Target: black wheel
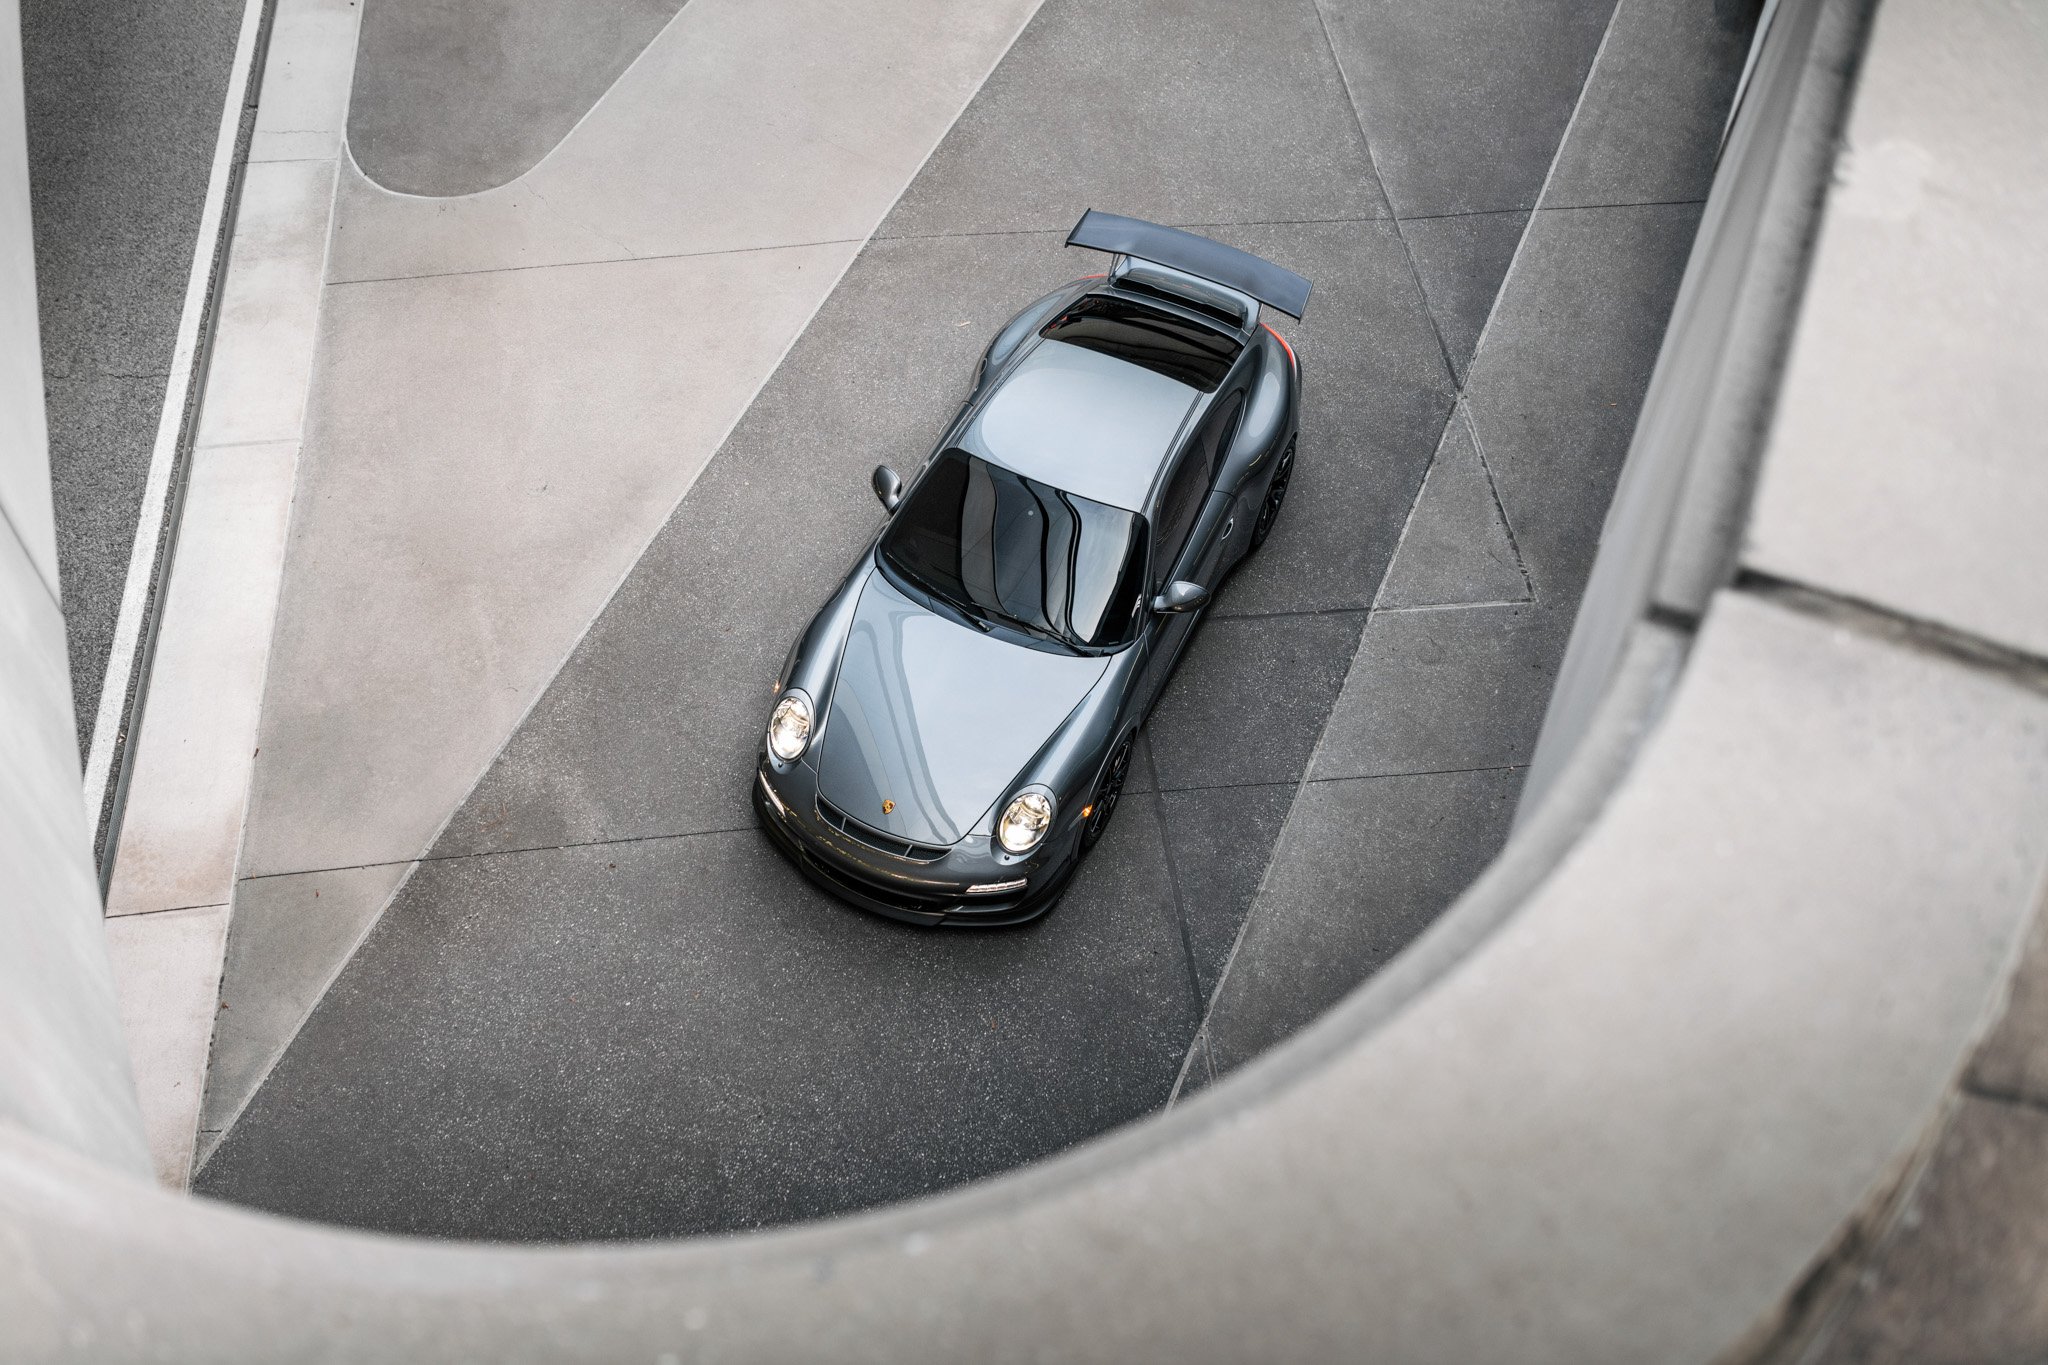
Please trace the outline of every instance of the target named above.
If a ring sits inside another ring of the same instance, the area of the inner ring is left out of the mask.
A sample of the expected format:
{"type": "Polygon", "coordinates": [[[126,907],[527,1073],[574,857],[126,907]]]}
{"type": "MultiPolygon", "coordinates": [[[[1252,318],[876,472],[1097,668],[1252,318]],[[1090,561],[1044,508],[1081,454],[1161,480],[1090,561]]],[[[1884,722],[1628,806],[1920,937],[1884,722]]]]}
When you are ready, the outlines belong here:
{"type": "Polygon", "coordinates": [[[1255,523],[1251,539],[1251,549],[1255,550],[1263,544],[1276,521],[1288,489],[1295,457],[1295,444],[1291,440],[1273,476],[1255,523]]]}
{"type": "Polygon", "coordinates": [[[1127,737],[1119,747],[1107,766],[1085,819],[1082,842],[1083,853],[1091,849],[1101,836],[1118,803],[1128,773],[1134,737],[1127,737]]]}

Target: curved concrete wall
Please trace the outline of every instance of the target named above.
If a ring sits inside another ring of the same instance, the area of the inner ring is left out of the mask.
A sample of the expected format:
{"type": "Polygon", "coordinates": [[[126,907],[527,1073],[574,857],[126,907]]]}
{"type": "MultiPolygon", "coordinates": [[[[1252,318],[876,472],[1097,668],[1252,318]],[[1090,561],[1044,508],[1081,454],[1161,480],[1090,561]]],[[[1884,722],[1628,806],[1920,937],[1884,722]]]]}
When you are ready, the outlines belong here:
{"type": "MultiPolygon", "coordinates": [[[[1702,594],[1698,618],[1655,595],[1622,615],[1595,700],[1508,850],[1447,916],[1395,964],[1309,1030],[1167,1113],[1051,1162],[952,1195],[852,1219],[748,1237],[621,1248],[477,1248],[340,1233],[175,1197],[66,1147],[41,1123],[0,1125],[0,1332],[32,1358],[794,1360],[1731,1360],[1781,1347],[1803,1290],[1893,1190],[1939,1119],[1961,1063],[1996,1012],[2048,861],[2048,676],[2018,631],[1910,611],[1842,577],[1841,499],[1806,472],[1831,451],[1825,415],[1870,402],[1858,350],[1926,348],[1928,361],[2023,314],[2012,299],[1924,288],[1945,271],[1952,287],[2016,243],[2027,221],[1995,172],[2030,168],[2025,137],[1973,138],[2027,110],[2011,6],[1891,0],[1876,19],[1848,141],[1918,170],[1924,194],[1890,201],[1855,176],[1833,190],[1763,459],[1758,521],[1773,528],[1767,570],[1744,541],[1748,492],[1720,502],[1727,584],[1702,594]],[[1871,282],[1890,280],[1922,310],[1911,332],[1870,326],[1871,282]]],[[[2001,385],[1971,419],[1992,444],[1994,495],[2032,506],[2043,476],[2022,460],[2021,360],[1991,366],[2001,385]]],[[[2001,526],[1959,526],[1938,506],[1893,515],[1885,550],[1941,574],[1982,562],[2001,526]]],[[[1867,507],[1950,453],[1905,421],[1856,425],[1867,507]]],[[[1853,21],[1857,5],[1785,0],[1772,39],[1814,4],[1823,23],[1853,21]]],[[[1842,79],[1840,56],[1801,56],[1797,85],[1842,79]]],[[[1685,525],[1704,477],[1688,477],[1671,519],[1685,525]]],[[[2036,547],[1995,544],[2007,564],[2038,562],[2036,547]]],[[[1738,167],[1728,166],[1710,211],[1725,212],[1738,167]]]]}
{"type": "Polygon", "coordinates": [[[131,1171],[143,1160],[139,1115],[127,1069],[100,923],[100,904],[78,801],[79,777],[49,486],[26,151],[17,0],[0,0],[0,946],[0,1126],[14,1126],[131,1171]]]}

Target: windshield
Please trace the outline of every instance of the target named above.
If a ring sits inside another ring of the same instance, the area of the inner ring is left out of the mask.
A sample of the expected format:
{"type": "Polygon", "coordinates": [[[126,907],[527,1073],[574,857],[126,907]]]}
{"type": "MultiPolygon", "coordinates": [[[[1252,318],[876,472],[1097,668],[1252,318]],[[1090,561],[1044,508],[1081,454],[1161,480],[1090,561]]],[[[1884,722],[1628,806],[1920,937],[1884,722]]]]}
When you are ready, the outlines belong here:
{"type": "Polygon", "coordinates": [[[1132,637],[1141,601],[1147,529],[1142,516],[1056,489],[956,449],[942,453],[899,509],[880,544],[887,563],[922,589],[971,616],[992,620],[1075,647],[1098,648],[1124,644],[1132,637]]]}

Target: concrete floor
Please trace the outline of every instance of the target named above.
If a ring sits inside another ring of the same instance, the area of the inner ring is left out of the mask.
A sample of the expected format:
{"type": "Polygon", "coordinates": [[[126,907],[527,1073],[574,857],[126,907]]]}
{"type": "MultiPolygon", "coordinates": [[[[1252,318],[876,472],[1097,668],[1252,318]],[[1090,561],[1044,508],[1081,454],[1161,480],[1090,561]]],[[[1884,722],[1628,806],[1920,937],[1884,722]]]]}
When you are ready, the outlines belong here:
{"type": "Polygon", "coordinates": [[[23,0],[21,15],[39,313],[61,580],[81,753],[88,742],[126,575],[243,6],[235,0],[78,4],[63,0],[23,0]]]}
{"type": "MultiPolygon", "coordinates": [[[[713,1231],[815,1217],[933,1191],[1051,1153],[1167,1103],[1199,1034],[1197,1083],[1289,1031],[1425,927],[1497,848],[1693,228],[1747,26],[1664,0],[1626,0],[1563,157],[1556,154],[1609,21],[1604,0],[1517,7],[1352,3],[1087,5],[1049,0],[915,180],[445,828],[197,1178],[202,1192],[296,1214],[391,1230],[502,1238],[631,1237],[713,1231]],[[934,935],[879,922],[818,896],[753,831],[744,795],[767,685],[787,643],[877,524],[864,474],[876,460],[912,465],[962,394],[981,346],[1010,311],[1090,266],[1058,239],[1089,204],[1195,226],[1303,271],[1318,291],[1294,338],[1308,374],[1300,473],[1273,541],[1225,590],[1153,720],[1133,799],[1057,913],[1021,933],[934,935]],[[1290,871],[1285,854],[1315,822],[1359,830],[1354,864],[1290,871]]],[[[224,1001],[238,1009],[333,929],[317,901],[377,902],[406,875],[409,855],[315,861],[278,853],[238,887],[224,1001]]],[[[375,363],[370,346],[330,322],[335,364],[375,363]]]]}

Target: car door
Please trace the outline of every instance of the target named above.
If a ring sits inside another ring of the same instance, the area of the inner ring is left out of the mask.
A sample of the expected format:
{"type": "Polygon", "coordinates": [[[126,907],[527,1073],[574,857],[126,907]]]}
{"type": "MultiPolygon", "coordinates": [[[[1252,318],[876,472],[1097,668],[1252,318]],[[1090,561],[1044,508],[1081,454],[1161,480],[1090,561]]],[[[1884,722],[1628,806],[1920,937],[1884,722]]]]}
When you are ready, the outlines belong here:
{"type": "MultiPolygon", "coordinates": [[[[1215,478],[1243,411],[1245,394],[1238,388],[1216,402],[1178,456],[1161,495],[1154,520],[1153,575],[1149,593],[1157,596],[1171,581],[1186,580],[1216,591],[1227,542],[1243,529],[1235,525],[1231,497],[1214,489],[1215,478]]],[[[1148,708],[1171,673],[1203,611],[1154,616],[1143,685],[1148,708]]]]}

